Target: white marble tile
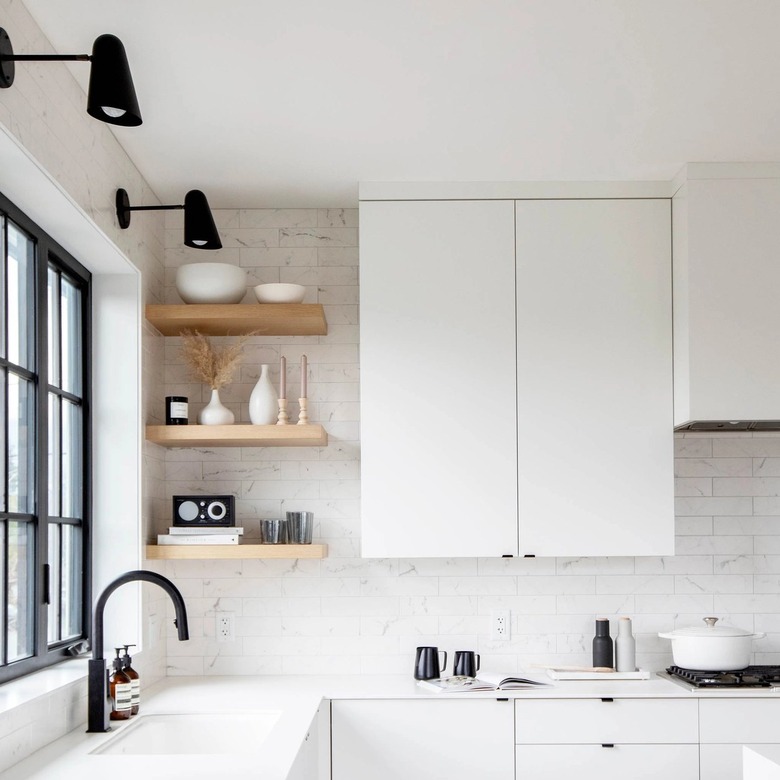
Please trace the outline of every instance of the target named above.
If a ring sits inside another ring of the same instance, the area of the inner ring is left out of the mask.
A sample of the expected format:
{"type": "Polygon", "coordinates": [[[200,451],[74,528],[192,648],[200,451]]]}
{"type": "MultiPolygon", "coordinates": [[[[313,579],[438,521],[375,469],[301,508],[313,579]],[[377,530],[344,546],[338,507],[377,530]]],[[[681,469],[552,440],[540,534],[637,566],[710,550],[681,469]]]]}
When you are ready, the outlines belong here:
{"type": "Polygon", "coordinates": [[[314,209],[240,209],[240,229],[301,227],[316,227],[318,223],[318,210],[314,209]]]}
{"type": "Polygon", "coordinates": [[[717,574],[713,575],[677,575],[674,579],[674,592],[678,594],[728,594],[751,593],[754,589],[752,576],[741,574],[717,574]]]}

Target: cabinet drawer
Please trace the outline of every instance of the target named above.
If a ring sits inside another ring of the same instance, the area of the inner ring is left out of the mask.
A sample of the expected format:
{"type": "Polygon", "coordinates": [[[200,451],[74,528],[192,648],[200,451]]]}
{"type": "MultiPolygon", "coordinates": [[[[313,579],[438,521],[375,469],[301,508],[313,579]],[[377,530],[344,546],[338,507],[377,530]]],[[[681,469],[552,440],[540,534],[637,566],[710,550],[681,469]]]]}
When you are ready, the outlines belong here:
{"type": "Polygon", "coordinates": [[[516,700],[516,744],[646,743],[698,743],[697,700],[661,699],[615,699],[606,701],[599,699],[516,700]]]}
{"type": "Polygon", "coordinates": [[[699,701],[700,727],[700,742],[717,744],[728,743],[743,744],[754,743],[780,743],[780,730],[777,725],[780,720],[780,699],[711,699],[699,701]]]}
{"type": "MultiPolygon", "coordinates": [[[[700,780],[732,780],[743,777],[743,744],[708,744],[700,746],[700,780]]],[[[747,744],[748,747],[765,748],[769,746],[765,744],[747,744]]]]}
{"type": "Polygon", "coordinates": [[[564,745],[524,745],[516,747],[516,780],[594,780],[659,780],[699,780],[698,745],[617,745],[612,748],[605,748],[600,745],[564,745]]]}
{"type": "Polygon", "coordinates": [[[510,780],[514,777],[513,712],[510,702],[484,699],[474,700],[417,699],[413,700],[342,700],[332,702],[332,779],[340,780],[510,780]]]}

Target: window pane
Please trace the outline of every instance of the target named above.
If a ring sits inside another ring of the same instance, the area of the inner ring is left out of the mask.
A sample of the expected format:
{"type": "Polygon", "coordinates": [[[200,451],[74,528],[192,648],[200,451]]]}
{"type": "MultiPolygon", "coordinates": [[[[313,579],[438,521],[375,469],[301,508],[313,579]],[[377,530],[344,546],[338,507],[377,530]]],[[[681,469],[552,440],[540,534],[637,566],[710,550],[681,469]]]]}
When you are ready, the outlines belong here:
{"type": "Polygon", "coordinates": [[[48,514],[52,518],[60,515],[60,401],[58,396],[50,393],[48,397],[48,514]]]}
{"type": "Polygon", "coordinates": [[[35,340],[33,321],[34,307],[29,304],[34,298],[33,271],[34,243],[12,223],[8,220],[7,225],[8,242],[7,253],[7,318],[8,358],[11,362],[31,370],[34,365],[33,351],[35,340]]]}
{"type": "Polygon", "coordinates": [[[82,342],[81,325],[81,293],[65,276],[61,278],[62,337],[62,359],[63,389],[75,395],[82,395],[82,353],[81,346],[82,342]]]}
{"type": "Polygon", "coordinates": [[[83,477],[82,454],[83,443],[81,415],[81,407],[63,398],[62,401],[62,517],[82,518],[82,491],[83,477]]]}
{"type": "Polygon", "coordinates": [[[34,540],[32,523],[9,521],[8,560],[8,661],[14,661],[32,655],[34,644],[33,618],[34,612],[33,594],[34,590],[34,540]]]}
{"type": "MultiPolygon", "coordinates": [[[[0,557],[0,598],[2,598],[2,603],[6,603],[7,597],[5,586],[6,581],[5,572],[5,558],[3,553],[0,557]]],[[[6,632],[1,624],[0,627],[0,664],[5,658],[6,632]]],[[[7,528],[6,522],[0,521],[0,550],[5,550],[5,543],[7,528]]]]}
{"type": "Polygon", "coordinates": [[[57,524],[51,523],[48,529],[48,563],[50,568],[49,575],[49,593],[50,603],[48,607],[48,643],[54,643],[60,639],[60,609],[58,597],[59,593],[60,571],[60,529],[57,524]]]}
{"type": "Polygon", "coordinates": [[[5,369],[0,369],[0,511],[5,512],[8,508],[5,474],[6,476],[6,432],[5,419],[6,373],[5,369]]]}
{"type": "Polygon", "coordinates": [[[33,513],[34,470],[33,466],[34,450],[34,395],[32,383],[12,373],[8,374],[8,510],[12,512],[25,513],[33,513]]]}
{"type": "Polygon", "coordinates": [[[47,308],[48,314],[47,318],[48,336],[48,368],[49,374],[48,381],[50,385],[61,387],[60,368],[59,317],[59,276],[53,269],[49,267],[47,283],[47,308]]]}
{"type": "Polygon", "coordinates": [[[62,639],[67,639],[81,635],[82,621],[82,614],[81,610],[82,600],[83,563],[82,556],[82,529],[78,526],[64,524],[61,528],[62,538],[62,580],[61,591],[62,613],[62,639]]]}
{"type": "Polygon", "coordinates": [[[5,250],[5,227],[6,221],[4,215],[0,213],[0,357],[6,357],[5,320],[5,290],[4,269],[6,253],[5,250]]]}

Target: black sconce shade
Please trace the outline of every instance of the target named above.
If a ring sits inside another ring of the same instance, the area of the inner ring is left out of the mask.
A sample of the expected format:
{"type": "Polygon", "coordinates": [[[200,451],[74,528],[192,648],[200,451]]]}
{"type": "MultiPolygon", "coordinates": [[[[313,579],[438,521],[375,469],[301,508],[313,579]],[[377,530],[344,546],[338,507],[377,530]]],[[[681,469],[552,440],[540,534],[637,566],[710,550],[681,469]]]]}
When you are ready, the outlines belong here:
{"type": "Polygon", "coordinates": [[[14,82],[16,61],[92,61],[86,111],[92,116],[107,123],[124,126],[136,126],[143,124],[132,79],[123,44],[117,37],[108,34],[100,36],[94,41],[92,55],[15,55],[10,39],[5,30],[0,27],[0,88],[10,88],[14,82]]]}
{"type": "Polygon", "coordinates": [[[92,57],[88,94],[87,109],[88,114],[102,121],[123,126],[136,126],[143,124],[131,74],[124,47],[121,41],[113,35],[106,34],[98,37],[93,44],[92,57]]]}
{"type": "Polygon", "coordinates": [[[204,193],[198,190],[191,190],[185,195],[184,210],[184,244],[193,248],[206,249],[218,249],[222,248],[218,233],[208,202],[204,193]]]}
{"type": "Polygon", "coordinates": [[[198,190],[191,190],[185,196],[184,205],[143,206],[130,206],[128,193],[123,189],[118,189],[115,200],[117,217],[120,228],[125,229],[129,228],[132,211],[166,210],[184,210],[184,245],[197,249],[212,250],[222,249],[222,245],[219,236],[208,202],[204,193],[198,190]]]}

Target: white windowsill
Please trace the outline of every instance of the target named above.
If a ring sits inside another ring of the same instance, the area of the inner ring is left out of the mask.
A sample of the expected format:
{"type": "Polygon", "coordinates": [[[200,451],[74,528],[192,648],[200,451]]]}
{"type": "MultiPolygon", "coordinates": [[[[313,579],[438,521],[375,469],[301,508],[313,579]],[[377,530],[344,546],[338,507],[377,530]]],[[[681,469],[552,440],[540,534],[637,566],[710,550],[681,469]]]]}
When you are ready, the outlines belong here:
{"type": "Polygon", "coordinates": [[[10,712],[16,708],[42,697],[49,695],[71,684],[87,679],[88,658],[76,658],[66,660],[53,666],[12,681],[7,682],[0,686],[0,715],[10,712]]]}

